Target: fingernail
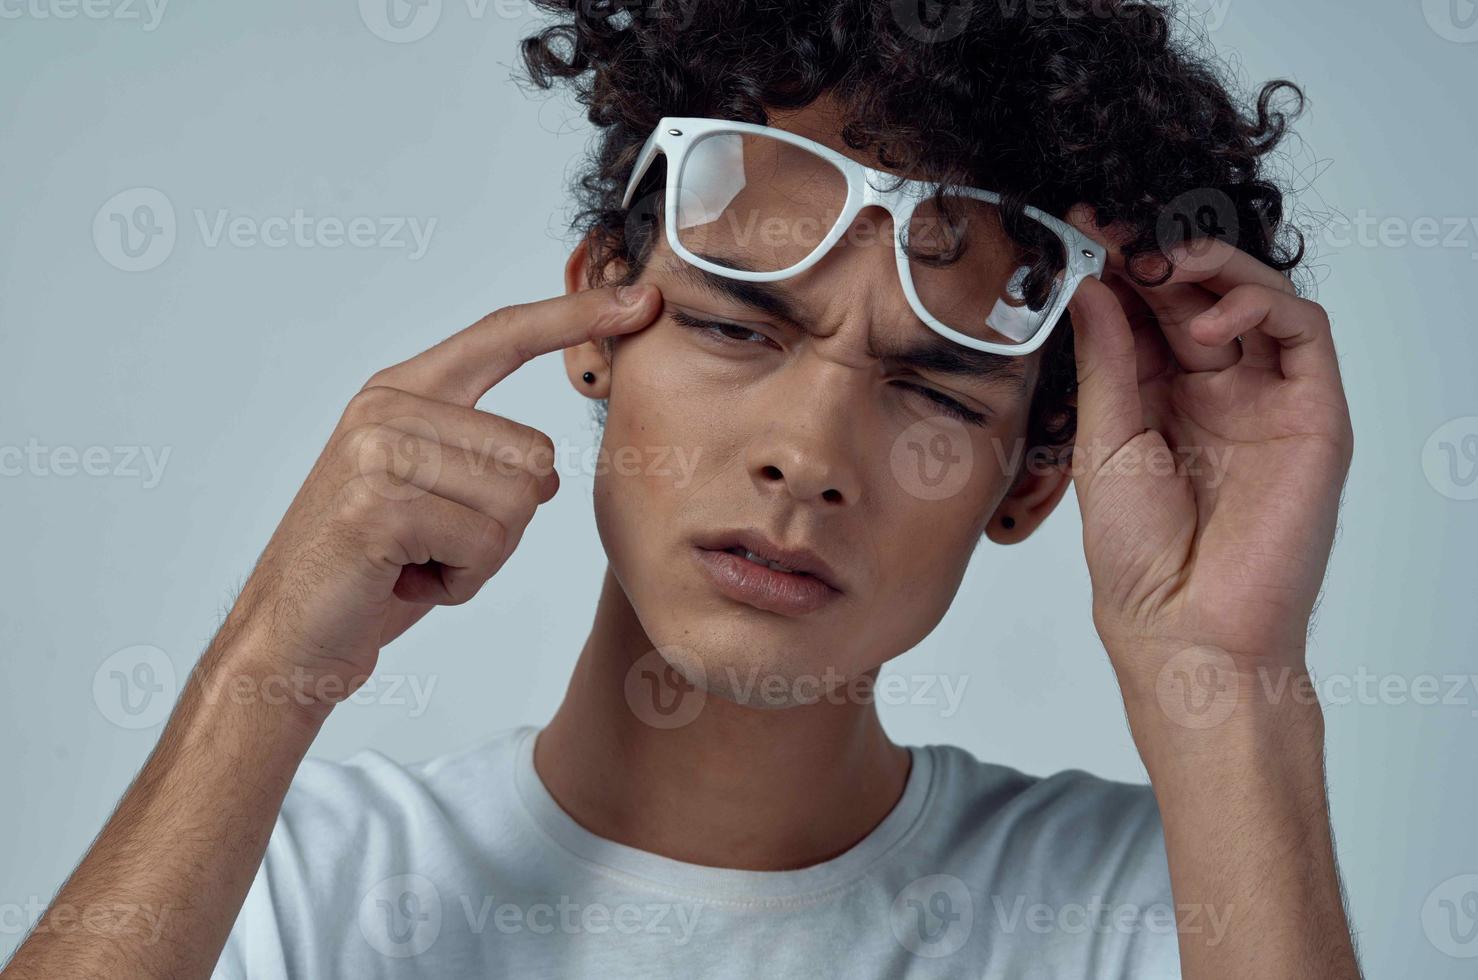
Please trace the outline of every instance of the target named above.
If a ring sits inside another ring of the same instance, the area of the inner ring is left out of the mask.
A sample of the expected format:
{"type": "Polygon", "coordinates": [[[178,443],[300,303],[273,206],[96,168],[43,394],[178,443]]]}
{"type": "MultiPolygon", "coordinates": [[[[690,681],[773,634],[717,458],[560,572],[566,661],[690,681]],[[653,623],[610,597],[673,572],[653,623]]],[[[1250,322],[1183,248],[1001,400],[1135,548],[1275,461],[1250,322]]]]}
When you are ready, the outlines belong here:
{"type": "Polygon", "coordinates": [[[1222,314],[1222,310],[1218,307],[1213,307],[1198,315],[1197,319],[1205,321],[1211,321],[1219,318],[1222,314]]]}
{"type": "Polygon", "coordinates": [[[643,297],[645,288],[644,283],[619,286],[616,292],[616,298],[619,304],[627,306],[637,305],[643,297]]]}

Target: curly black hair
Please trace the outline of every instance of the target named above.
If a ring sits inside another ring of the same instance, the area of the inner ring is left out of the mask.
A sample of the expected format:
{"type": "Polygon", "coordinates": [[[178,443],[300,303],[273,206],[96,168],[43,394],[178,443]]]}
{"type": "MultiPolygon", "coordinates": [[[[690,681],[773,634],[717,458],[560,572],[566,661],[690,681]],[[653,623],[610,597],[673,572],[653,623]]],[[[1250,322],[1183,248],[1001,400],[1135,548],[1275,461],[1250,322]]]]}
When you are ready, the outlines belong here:
{"type": "MultiPolygon", "coordinates": [[[[1061,217],[1079,201],[1092,206],[1099,226],[1119,223],[1131,235],[1122,248],[1134,278],[1149,284],[1169,277],[1168,248],[1210,234],[1287,273],[1304,259],[1303,237],[1284,221],[1284,194],[1266,174],[1266,161],[1304,105],[1303,92],[1286,80],[1267,82],[1249,105],[1239,100],[1219,61],[1175,27],[1174,10],[1138,0],[535,0],[555,21],[521,43],[527,76],[542,89],[568,80],[599,133],[577,182],[576,230],[592,236],[591,283],[605,281],[611,261],[622,260],[628,282],[641,272],[651,238],[621,205],[625,182],[644,141],[662,116],[705,116],[765,124],[771,111],[801,108],[826,95],[843,114],[842,138],[851,149],[874,155],[883,167],[951,186],[985,186],[1002,194],[1002,225],[1026,248],[1021,210],[1026,203],[1061,217]]],[[[1074,438],[1076,381],[1070,325],[1064,324],[1045,345],[1028,438],[1033,446],[1062,449],[1074,438]]]]}

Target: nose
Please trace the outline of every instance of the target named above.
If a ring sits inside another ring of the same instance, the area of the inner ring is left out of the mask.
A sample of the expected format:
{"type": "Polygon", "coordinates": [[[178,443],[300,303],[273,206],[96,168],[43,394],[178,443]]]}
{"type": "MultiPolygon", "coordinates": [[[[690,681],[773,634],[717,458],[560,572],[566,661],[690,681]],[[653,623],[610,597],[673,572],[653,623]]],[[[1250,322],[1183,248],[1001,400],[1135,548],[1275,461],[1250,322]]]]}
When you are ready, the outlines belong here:
{"type": "Polygon", "coordinates": [[[831,508],[858,504],[863,496],[853,430],[846,420],[858,418],[856,411],[848,411],[844,386],[834,379],[828,384],[814,372],[795,371],[794,384],[770,400],[777,412],[749,444],[746,454],[746,466],[757,488],[763,493],[785,492],[797,502],[831,508]]]}

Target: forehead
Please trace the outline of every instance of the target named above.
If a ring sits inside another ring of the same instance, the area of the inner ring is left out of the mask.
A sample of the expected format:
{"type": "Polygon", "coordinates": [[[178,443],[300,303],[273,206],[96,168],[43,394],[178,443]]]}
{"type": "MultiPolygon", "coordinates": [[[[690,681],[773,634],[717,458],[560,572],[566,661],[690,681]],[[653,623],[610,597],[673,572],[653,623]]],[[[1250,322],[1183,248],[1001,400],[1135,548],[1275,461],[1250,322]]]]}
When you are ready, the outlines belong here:
{"type": "Polygon", "coordinates": [[[862,152],[848,146],[841,135],[845,119],[839,106],[830,96],[823,96],[806,106],[796,109],[768,110],[768,125],[818,142],[837,152],[869,167],[886,170],[874,155],[862,152]]]}

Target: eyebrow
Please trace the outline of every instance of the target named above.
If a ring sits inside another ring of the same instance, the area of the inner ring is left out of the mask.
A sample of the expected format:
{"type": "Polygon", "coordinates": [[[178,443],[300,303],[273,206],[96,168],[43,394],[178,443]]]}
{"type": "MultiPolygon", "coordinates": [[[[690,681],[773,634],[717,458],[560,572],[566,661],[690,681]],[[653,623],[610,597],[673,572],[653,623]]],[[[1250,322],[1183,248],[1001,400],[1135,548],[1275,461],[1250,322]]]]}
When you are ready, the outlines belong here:
{"type": "MultiPolygon", "coordinates": [[[[898,345],[878,345],[875,338],[869,341],[869,352],[872,356],[924,372],[971,378],[1008,385],[1023,392],[1027,385],[1024,359],[965,347],[931,331],[925,340],[898,345]]],[[[696,287],[764,313],[798,331],[808,333],[803,317],[783,291],[772,284],[735,280],[685,262],[678,262],[675,271],[679,278],[696,287]]],[[[718,263],[712,256],[702,256],[718,263]]]]}

